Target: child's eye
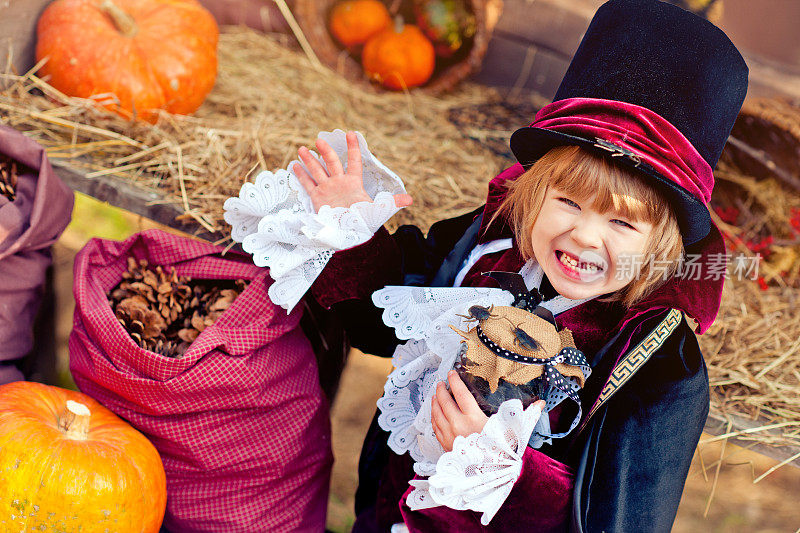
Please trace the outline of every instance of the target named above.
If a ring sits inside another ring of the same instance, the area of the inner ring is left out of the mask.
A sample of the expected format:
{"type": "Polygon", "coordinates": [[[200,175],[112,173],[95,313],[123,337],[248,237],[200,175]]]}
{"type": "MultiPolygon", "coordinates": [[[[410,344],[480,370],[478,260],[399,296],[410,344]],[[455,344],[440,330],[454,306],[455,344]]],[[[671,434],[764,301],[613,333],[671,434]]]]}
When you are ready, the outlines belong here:
{"type": "Polygon", "coordinates": [[[635,229],[632,225],[627,222],[623,220],[617,219],[612,219],[612,223],[619,225],[626,228],[635,229]]]}
{"type": "Polygon", "coordinates": [[[568,198],[560,197],[558,200],[574,208],[580,209],[580,206],[576,203],[568,198]]]}

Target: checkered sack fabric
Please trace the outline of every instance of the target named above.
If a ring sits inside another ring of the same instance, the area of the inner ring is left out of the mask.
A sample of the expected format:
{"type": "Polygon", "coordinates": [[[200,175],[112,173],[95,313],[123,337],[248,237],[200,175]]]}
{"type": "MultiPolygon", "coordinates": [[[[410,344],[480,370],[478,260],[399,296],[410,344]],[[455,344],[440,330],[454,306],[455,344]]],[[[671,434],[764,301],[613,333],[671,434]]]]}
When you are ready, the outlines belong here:
{"type": "Polygon", "coordinates": [[[288,314],[266,297],[271,280],[264,269],[254,266],[248,257],[235,254],[222,255],[219,247],[152,229],[120,242],[94,239],[76,256],[74,293],[76,302],[73,330],[69,339],[70,369],[79,388],[142,431],[158,449],[166,470],[168,497],[165,527],[175,533],[201,532],[320,531],[324,529],[332,457],[327,403],[319,386],[316,362],[309,343],[299,327],[300,310],[288,314]],[[181,358],[170,358],[139,348],[114,316],[106,295],[122,278],[128,256],[176,269],[178,274],[198,279],[248,279],[251,283],[217,321],[201,333],[181,358]]]}

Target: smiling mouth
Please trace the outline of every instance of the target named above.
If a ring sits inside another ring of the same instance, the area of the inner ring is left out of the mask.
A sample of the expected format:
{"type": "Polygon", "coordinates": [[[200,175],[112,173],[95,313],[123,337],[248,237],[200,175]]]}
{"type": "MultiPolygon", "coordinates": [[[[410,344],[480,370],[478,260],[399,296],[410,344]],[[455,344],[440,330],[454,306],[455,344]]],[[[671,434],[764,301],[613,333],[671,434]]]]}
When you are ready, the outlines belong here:
{"type": "Polygon", "coordinates": [[[559,262],[571,269],[580,273],[589,274],[595,274],[603,271],[603,267],[593,262],[581,261],[570,254],[559,250],[556,251],[556,256],[559,262]]]}

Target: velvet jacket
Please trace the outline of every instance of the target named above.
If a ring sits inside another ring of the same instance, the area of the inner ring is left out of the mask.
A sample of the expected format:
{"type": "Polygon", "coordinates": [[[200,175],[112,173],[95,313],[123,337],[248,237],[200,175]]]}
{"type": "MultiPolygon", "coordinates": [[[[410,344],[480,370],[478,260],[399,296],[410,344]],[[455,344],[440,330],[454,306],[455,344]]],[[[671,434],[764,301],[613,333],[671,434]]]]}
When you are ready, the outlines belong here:
{"type": "MultiPolygon", "coordinates": [[[[412,512],[403,502],[410,489],[408,482],[413,476],[411,457],[396,455],[387,448],[387,434],[373,421],[361,452],[354,531],[388,531],[393,523],[404,521],[411,531],[431,532],[436,531],[670,531],[691,460],[708,412],[709,399],[707,371],[691,324],[684,318],[641,369],[569,436],[538,449],[525,450],[522,472],[508,497],[487,528],[481,527],[478,513],[441,507],[412,512]]],[[[515,164],[491,181],[486,205],[473,212],[434,224],[425,238],[417,227],[404,226],[392,235],[382,228],[366,243],[335,254],[311,289],[316,301],[340,315],[353,345],[367,353],[390,357],[399,341],[381,319],[381,312],[371,304],[371,293],[387,285],[451,286],[465,258],[476,244],[513,236],[509,226],[488,223],[505,194],[507,181],[520,176],[523,167],[515,164]]],[[[625,310],[620,304],[591,300],[556,316],[558,326],[572,329],[577,347],[585,353],[594,370],[581,394],[585,419],[620,358],[658,326],[672,307],[691,317],[699,332],[705,331],[716,315],[720,300],[722,279],[707,281],[675,278],[634,307],[625,310]]],[[[461,286],[495,286],[482,272],[490,270],[518,271],[525,262],[515,248],[483,256],[469,271],[461,286]]],[[[711,235],[686,252],[707,255],[725,251],[715,227],[711,235]]]]}

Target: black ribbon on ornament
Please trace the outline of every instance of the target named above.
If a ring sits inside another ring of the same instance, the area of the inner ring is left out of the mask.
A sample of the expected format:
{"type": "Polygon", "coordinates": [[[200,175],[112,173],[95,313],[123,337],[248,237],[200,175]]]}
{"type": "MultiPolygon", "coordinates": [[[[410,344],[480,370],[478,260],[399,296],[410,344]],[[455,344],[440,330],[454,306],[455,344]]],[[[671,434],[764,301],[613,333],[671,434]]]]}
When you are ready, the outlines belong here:
{"type": "Polygon", "coordinates": [[[502,289],[512,294],[514,299],[512,306],[518,308],[523,309],[546,320],[556,326],[555,317],[550,310],[540,306],[544,298],[538,289],[534,288],[528,291],[522,275],[516,272],[494,271],[481,273],[496,280],[502,289]]]}

